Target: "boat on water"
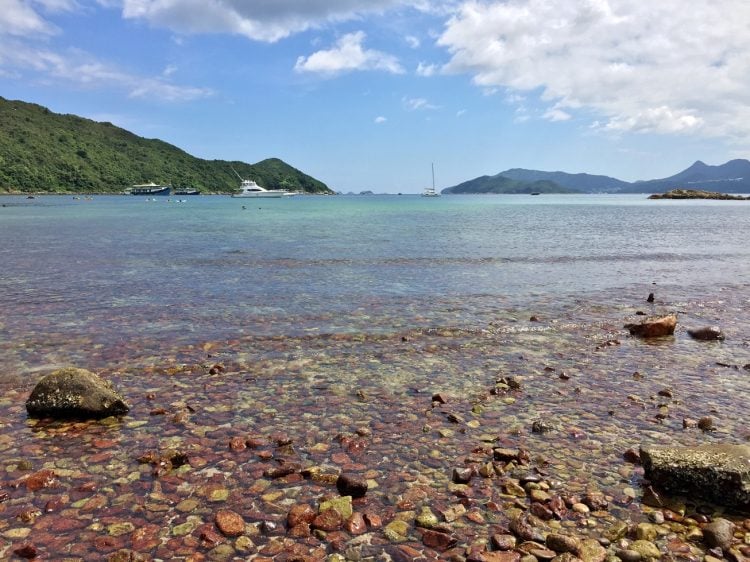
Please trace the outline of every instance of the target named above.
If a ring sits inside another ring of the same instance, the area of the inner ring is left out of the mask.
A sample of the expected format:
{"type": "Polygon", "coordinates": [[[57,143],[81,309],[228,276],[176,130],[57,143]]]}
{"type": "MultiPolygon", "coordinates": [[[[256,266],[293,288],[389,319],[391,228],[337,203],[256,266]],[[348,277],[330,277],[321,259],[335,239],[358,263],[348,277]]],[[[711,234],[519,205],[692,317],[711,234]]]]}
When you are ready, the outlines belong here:
{"type": "Polygon", "coordinates": [[[176,188],[172,191],[174,195],[200,195],[201,193],[198,189],[192,188],[176,188]]]}
{"type": "Polygon", "coordinates": [[[421,195],[424,197],[440,197],[440,193],[435,190],[434,167],[434,163],[432,166],[432,186],[425,188],[421,195]]]}
{"type": "Polygon", "coordinates": [[[295,194],[286,190],[269,190],[262,187],[252,180],[242,178],[233,168],[234,173],[241,179],[240,192],[232,194],[232,197],[237,198],[279,198],[293,196],[295,194]]]}
{"type": "Polygon", "coordinates": [[[152,196],[171,195],[171,185],[161,185],[151,182],[150,183],[133,185],[127,192],[131,195],[152,196]]]}

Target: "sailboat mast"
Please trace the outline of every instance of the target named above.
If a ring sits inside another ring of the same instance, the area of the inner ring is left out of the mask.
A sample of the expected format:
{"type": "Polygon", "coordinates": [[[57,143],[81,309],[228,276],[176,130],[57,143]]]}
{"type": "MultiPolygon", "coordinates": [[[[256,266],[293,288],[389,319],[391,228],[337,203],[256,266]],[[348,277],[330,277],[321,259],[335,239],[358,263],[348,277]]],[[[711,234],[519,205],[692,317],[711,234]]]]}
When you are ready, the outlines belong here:
{"type": "Polygon", "coordinates": [[[432,171],[432,184],[433,192],[435,188],[434,163],[431,163],[432,171]]]}

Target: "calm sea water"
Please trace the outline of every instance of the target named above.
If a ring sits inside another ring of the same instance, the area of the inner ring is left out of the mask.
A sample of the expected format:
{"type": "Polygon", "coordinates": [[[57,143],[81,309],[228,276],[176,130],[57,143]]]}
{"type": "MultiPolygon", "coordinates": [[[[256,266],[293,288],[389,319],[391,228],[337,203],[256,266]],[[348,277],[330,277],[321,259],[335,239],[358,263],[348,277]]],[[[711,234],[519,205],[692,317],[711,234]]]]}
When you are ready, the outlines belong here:
{"type": "Polygon", "coordinates": [[[109,338],[173,338],[199,332],[202,337],[230,337],[234,333],[269,335],[321,332],[390,330],[405,325],[445,324],[477,325],[496,304],[522,306],[540,295],[560,299],[605,292],[615,299],[628,289],[647,291],[652,283],[681,289],[740,283],[750,279],[750,204],[738,202],[649,201],[643,196],[454,196],[431,200],[414,196],[298,197],[282,200],[252,201],[218,197],[190,197],[183,203],[114,196],[75,201],[72,197],[3,198],[0,210],[1,249],[0,305],[6,338],[20,335],[27,328],[43,322],[43,330],[91,331],[109,338]]]}
{"type": "MultiPolygon", "coordinates": [[[[424,199],[416,196],[308,197],[253,202],[222,197],[188,197],[184,203],[115,196],[78,201],[70,197],[0,198],[0,223],[0,455],[8,518],[2,535],[22,538],[0,547],[2,559],[26,537],[48,558],[98,559],[123,547],[163,560],[213,548],[200,541],[200,525],[213,525],[215,509],[223,506],[241,513],[247,524],[285,520],[291,504],[317,504],[331,490],[295,474],[273,481],[264,477],[278,455],[297,464],[363,472],[378,486],[367,493],[366,507],[391,522],[396,511],[453,505],[452,468],[492,460],[490,445],[526,448],[560,495],[602,489],[612,501],[605,516],[571,517],[562,524],[582,536],[597,538],[616,521],[631,525],[647,521],[649,508],[640,504],[642,468],[622,464],[623,451],[647,443],[686,445],[709,442],[747,443],[748,347],[750,256],[750,202],[650,201],[641,196],[458,196],[424,199]],[[39,376],[67,364],[97,371],[122,391],[132,408],[123,419],[76,423],[28,419],[23,404],[39,376]],[[680,313],[676,336],[649,341],[628,337],[622,323],[639,319],[635,313],[680,313]],[[147,451],[183,450],[190,463],[163,475],[137,460],[147,451]],[[686,328],[718,324],[727,335],[724,342],[692,341],[686,328]],[[57,479],[38,492],[23,484],[30,473],[53,468],[57,479]],[[248,435],[270,444],[280,437],[293,448],[243,449],[248,435]],[[716,430],[684,429],[683,419],[712,416],[716,430]],[[512,375],[522,382],[520,391],[497,390],[498,377],[512,375]],[[31,505],[44,515],[24,521],[14,513],[31,505]],[[107,526],[114,523],[138,530],[113,537],[107,526]],[[443,407],[430,401],[436,391],[450,397],[443,407]],[[552,431],[532,430],[541,419],[552,431]]],[[[468,493],[474,515],[453,529],[461,547],[488,540],[496,524],[508,526],[502,510],[519,505],[504,495],[498,479],[488,486],[477,477],[468,493]]],[[[276,538],[254,533],[254,554],[276,538]]],[[[245,560],[248,553],[237,546],[232,559],[245,560]]],[[[656,542],[664,554],[670,536],[656,542]]],[[[413,532],[411,547],[425,548],[413,532]]],[[[375,541],[390,542],[375,528],[375,541]]],[[[695,561],[704,555],[694,544],[695,561]]],[[[687,514],[699,506],[690,499],[687,514]]]]}

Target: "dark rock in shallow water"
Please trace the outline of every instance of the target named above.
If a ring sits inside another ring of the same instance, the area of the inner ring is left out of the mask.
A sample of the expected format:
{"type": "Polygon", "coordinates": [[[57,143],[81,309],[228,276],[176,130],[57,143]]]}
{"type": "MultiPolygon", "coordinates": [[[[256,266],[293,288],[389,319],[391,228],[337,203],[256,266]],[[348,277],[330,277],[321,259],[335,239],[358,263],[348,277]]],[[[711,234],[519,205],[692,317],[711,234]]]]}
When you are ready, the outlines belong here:
{"type": "Polygon", "coordinates": [[[745,507],[750,505],[750,445],[724,445],[705,445],[697,447],[663,447],[651,446],[641,447],[640,454],[645,472],[645,477],[655,485],[668,492],[679,493],[688,493],[719,504],[745,507]]]}
{"type": "Polygon", "coordinates": [[[710,327],[705,327],[697,329],[689,329],[688,334],[694,339],[704,341],[723,340],[726,338],[718,326],[712,326],[710,327]]]}
{"type": "Polygon", "coordinates": [[[78,418],[101,418],[116,415],[123,415],[130,411],[122,396],[114,390],[111,384],[92,372],[76,368],[65,368],[54,372],[46,376],[37,383],[26,403],[27,412],[33,417],[78,418]]]}
{"type": "Polygon", "coordinates": [[[623,327],[629,330],[630,334],[636,336],[644,338],[650,338],[666,336],[675,334],[674,333],[677,322],[677,316],[673,314],[657,318],[648,319],[638,324],[627,324],[623,327]]]}

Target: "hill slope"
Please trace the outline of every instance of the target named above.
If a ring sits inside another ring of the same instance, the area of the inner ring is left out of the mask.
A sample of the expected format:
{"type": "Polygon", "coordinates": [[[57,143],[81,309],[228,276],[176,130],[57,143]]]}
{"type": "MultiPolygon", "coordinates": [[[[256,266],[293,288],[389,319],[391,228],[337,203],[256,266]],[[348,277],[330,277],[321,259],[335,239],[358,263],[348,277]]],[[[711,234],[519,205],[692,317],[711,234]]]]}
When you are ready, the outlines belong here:
{"type": "Polygon", "coordinates": [[[563,187],[554,182],[546,180],[531,181],[527,181],[512,179],[499,174],[495,176],[482,176],[445,189],[440,193],[447,194],[518,194],[541,193],[573,193],[574,190],[563,187]]]}
{"type": "Polygon", "coordinates": [[[499,175],[512,179],[524,181],[537,181],[544,180],[553,182],[565,188],[581,192],[596,192],[615,191],[627,187],[629,183],[612,177],[600,175],[595,175],[584,173],[573,174],[564,172],[550,172],[513,168],[500,173],[499,175]]]}
{"type": "Polygon", "coordinates": [[[675,189],[692,189],[731,193],[750,193],[750,161],[743,159],[735,159],[721,165],[713,166],[697,161],[685,170],[667,178],[636,182],[622,189],[623,193],[660,193],[675,189]]]}
{"type": "Polygon", "coordinates": [[[176,187],[194,187],[205,193],[236,191],[240,182],[231,169],[269,189],[281,188],[316,193],[333,193],[325,184],[274,158],[253,164],[199,159],[170,144],[154,139],[146,139],[108,123],[101,123],[75,116],[56,114],[41,106],[18,101],[10,101],[0,98],[0,192],[119,192],[134,184],[150,182],[169,183],[176,187]]]}

